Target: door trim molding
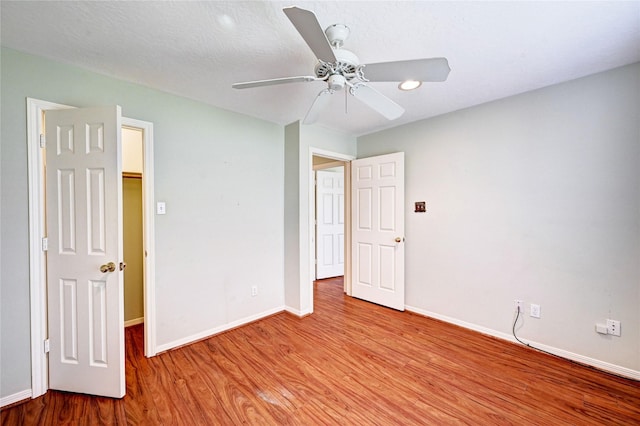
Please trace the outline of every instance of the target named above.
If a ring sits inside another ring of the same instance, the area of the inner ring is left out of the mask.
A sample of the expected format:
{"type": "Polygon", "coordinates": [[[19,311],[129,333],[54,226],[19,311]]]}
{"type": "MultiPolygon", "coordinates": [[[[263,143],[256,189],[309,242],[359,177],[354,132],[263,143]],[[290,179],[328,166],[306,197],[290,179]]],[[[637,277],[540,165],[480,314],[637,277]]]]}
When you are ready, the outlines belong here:
{"type": "MultiPolygon", "coordinates": [[[[40,134],[44,126],[43,117],[44,110],[76,108],[72,106],[31,98],[26,98],[27,122],[27,152],[28,186],[29,271],[31,350],[31,398],[37,398],[48,391],[48,360],[44,350],[44,342],[47,337],[46,259],[42,250],[42,239],[45,235],[45,177],[42,172],[44,168],[44,161],[40,144],[40,134]]],[[[155,340],[155,256],[153,202],[154,187],[153,164],[153,123],[122,117],[122,125],[143,129],[144,133],[144,141],[143,173],[146,175],[143,184],[144,202],[148,207],[143,213],[144,246],[147,253],[145,260],[145,308],[145,355],[149,357],[156,355],[155,340]]]]}

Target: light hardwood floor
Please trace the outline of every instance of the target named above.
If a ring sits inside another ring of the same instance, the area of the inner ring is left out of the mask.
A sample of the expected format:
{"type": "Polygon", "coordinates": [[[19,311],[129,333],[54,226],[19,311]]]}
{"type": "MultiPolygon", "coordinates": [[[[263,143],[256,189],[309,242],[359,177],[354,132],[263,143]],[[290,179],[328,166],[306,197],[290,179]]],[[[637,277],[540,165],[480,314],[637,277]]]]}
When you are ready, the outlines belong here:
{"type": "Polygon", "coordinates": [[[527,425],[640,425],[640,382],[613,376],[514,344],[411,313],[402,313],[343,296],[341,278],[316,282],[314,314],[302,319],[284,313],[148,359],[143,356],[142,325],[128,328],[126,334],[127,396],[119,400],[50,391],[44,396],[2,411],[2,425],[119,424],[237,425],[242,424],[271,425],[417,425],[464,424],[483,425],[504,424],[527,425]]]}

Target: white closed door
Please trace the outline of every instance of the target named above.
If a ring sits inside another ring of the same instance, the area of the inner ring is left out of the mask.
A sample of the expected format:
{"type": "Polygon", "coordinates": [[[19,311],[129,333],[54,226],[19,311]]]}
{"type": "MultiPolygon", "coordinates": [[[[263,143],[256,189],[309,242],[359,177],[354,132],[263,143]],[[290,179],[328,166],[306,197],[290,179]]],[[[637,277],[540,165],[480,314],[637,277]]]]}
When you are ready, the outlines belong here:
{"type": "Polygon", "coordinates": [[[48,243],[47,264],[49,341],[49,388],[66,391],[120,398],[125,394],[123,275],[120,264],[123,260],[122,230],[121,133],[121,113],[119,105],[114,107],[58,110],[46,112],[46,198],[48,243]]]}
{"type": "Polygon", "coordinates": [[[317,253],[316,278],[320,279],[344,275],[344,173],[335,171],[316,171],[316,191],[317,253]]]}
{"type": "Polygon", "coordinates": [[[404,254],[404,152],[360,159],[352,161],[352,296],[401,311],[405,310],[404,254]]]}

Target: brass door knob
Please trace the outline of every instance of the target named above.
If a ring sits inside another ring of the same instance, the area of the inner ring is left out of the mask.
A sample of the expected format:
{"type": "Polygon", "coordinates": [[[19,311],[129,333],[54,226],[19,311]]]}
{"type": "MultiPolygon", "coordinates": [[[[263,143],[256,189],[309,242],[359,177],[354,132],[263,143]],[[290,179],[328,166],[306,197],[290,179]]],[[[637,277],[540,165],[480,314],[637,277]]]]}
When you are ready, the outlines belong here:
{"type": "Polygon", "coordinates": [[[403,241],[403,238],[399,237],[396,237],[395,240],[396,243],[399,243],[403,241]]]}
{"type": "Polygon", "coordinates": [[[116,270],[116,266],[114,262],[109,262],[109,263],[101,265],[100,268],[100,270],[102,273],[113,272],[116,270]]]}
{"type": "Polygon", "coordinates": [[[122,271],[126,268],[127,264],[124,262],[120,262],[119,265],[119,270],[122,271]]]}

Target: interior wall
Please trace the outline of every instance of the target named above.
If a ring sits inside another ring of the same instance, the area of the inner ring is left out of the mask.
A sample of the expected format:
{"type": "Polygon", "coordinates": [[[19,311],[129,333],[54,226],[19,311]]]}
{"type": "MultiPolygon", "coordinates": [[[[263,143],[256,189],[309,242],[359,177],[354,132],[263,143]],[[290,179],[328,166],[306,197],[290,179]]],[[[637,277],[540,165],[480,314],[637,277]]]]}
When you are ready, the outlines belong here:
{"type": "Polygon", "coordinates": [[[406,304],[413,310],[509,337],[514,316],[514,299],[524,299],[526,313],[518,328],[519,337],[583,357],[626,368],[640,378],[640,203],[640,63],[359,138],[358,157],[401,151],[406,152],[406,304]],[[595,326],[608,318],[622,321],[622,337],[596,334],[595,326]],[[530,302],[541,305],[540,320],[528,315],[530,302]],[[427,213],[413,213],[414,201],[426,201],[427,213]]]}
{"type": "Polygon", "coordinates": [[[283,222],[284,138],[281,126],[42,58],[2,48],[1,79],[1,226],[0,341],[0,398],[31,389],[30,356],[27,157],[26,132],[26,98],[30,97],[79,107],[120,104],[124,116],[154,122],[155,201],[166,201],[167,214],[155,218],[157,349],[162,350],[283,309],[284,304],[283,279],[283,222]],[[257,297],[250,296],[253,284],[260,288],[257,297]]]}
{"type": "Polygon", "coordinates": [[[298,121],[285,126],[285,163],[284,208],[284,276],[285,304],[288,310],[297,315],[301,315],[300,292],[300,210],[300,161],[300,122],[298,121]]]}

